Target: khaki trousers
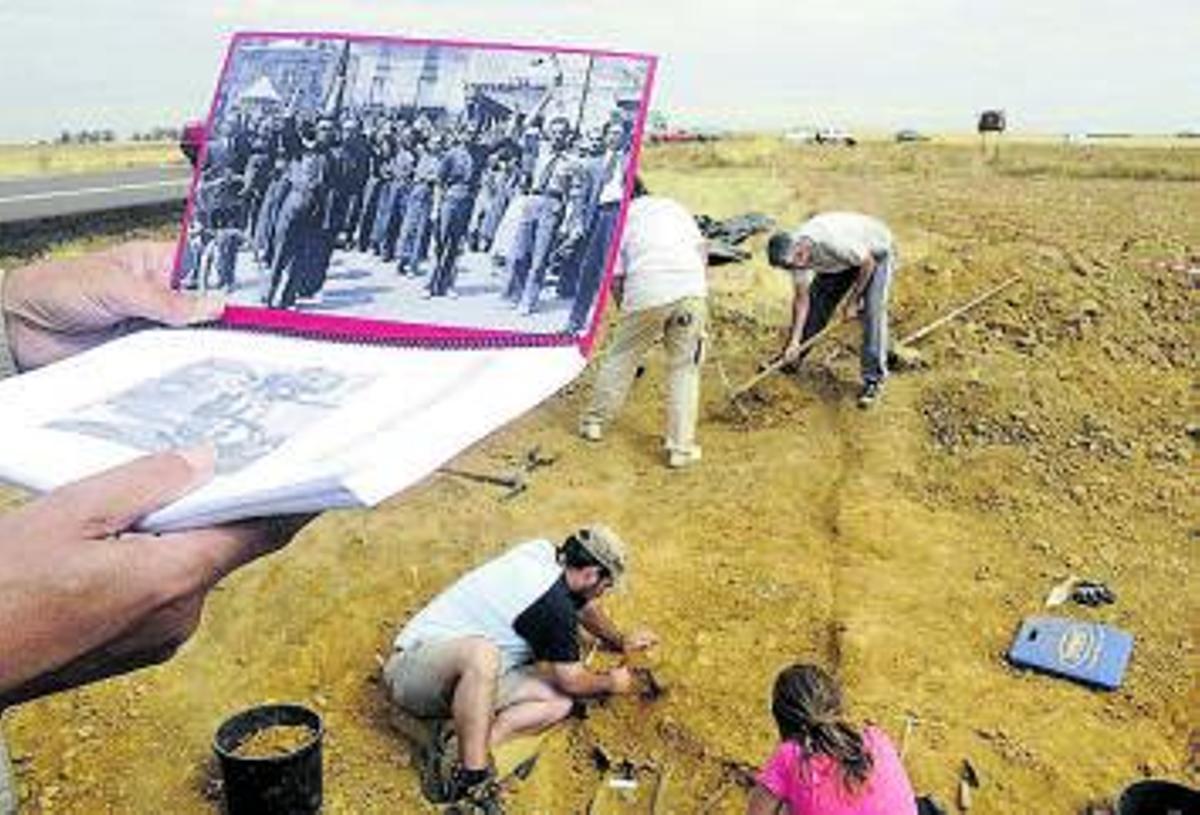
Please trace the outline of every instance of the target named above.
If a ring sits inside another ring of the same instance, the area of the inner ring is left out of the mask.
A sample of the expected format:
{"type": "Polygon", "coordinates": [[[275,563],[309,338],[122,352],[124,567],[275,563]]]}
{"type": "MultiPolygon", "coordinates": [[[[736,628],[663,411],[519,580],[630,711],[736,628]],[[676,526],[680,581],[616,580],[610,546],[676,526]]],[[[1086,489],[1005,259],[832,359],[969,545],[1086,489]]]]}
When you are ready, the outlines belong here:
{"type": "Polygon", "coordinates": [[[704,298],[688,297],[663,306],[622,314],[595,380],[591,402],[582,419],[583,424],[605,425],[617,415],[625,401],[639,365],[647,351],[661,339],[667,355],[668,383],[666,449],[670,452],[689,454],[697,451],[695,432],[699,407],[700,371],[706,342],[707,304],[704,298]]]}

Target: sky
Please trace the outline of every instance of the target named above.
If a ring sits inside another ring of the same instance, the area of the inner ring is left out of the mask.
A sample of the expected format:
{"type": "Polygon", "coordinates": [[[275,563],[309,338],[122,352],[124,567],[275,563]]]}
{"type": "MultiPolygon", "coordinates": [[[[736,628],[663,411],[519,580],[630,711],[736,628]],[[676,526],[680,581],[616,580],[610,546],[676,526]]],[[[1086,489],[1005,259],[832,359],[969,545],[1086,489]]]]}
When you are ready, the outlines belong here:
{"type": "Polygon", "coordinates": [[[743,130],[835,125],[866,130],[919,129],[936,132],[973,130],[979,109],[1005,107],[1011,130],[1044,133],[1111,131],[1157,133],[1200,128],[1200,0],[742,0],[739,4],[705,0],[244,0],[0,0],[0,142],[54,138],[62,129],[112,128],[120,134],[204,117],[230,34],[238,30],[320,30],[601,47],[657,54],[661,61],[651,106],[681,125],[743,130]]]}

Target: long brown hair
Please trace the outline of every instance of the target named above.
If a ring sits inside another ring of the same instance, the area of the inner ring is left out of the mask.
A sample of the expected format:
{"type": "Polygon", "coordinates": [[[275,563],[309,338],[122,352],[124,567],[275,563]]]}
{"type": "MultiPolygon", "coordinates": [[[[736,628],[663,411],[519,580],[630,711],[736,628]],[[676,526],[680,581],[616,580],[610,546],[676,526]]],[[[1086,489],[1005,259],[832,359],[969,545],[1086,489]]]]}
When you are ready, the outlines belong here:
{"type": "Polygon", "coordinates": [[[865,749],[862,736],[843,716],[841,690],[835,680],[817,665],[797,663],[780,672],[774,684],[772,710],[782,740],[794,742],[802,748],[806,756],[827,755],[838,763],[844,788],[852,794],[858,792],[869,777],[873,767],[872,757],[865,749]]]}

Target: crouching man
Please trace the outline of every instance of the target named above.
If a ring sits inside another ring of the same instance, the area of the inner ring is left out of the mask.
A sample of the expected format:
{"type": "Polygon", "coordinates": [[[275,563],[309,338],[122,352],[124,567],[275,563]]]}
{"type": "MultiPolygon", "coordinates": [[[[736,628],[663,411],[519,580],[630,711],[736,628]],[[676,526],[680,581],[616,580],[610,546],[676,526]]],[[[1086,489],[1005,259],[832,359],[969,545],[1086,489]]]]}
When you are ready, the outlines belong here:
{"type": "Polygon", "coordinates": [[[840,302],[843,320],[860,314],[862,322],[861,372],[863,385],[858,397],[859,407],[868,408],[878,400],[887,374],[887,325],[889,292],[896,262],[896,251],[892,234],[884,223],[867,215],[851,212],[828,212],[814,215],[793,233],[777,232],[768,241],[768,255],[771,266],[791,271],[795,280],[791,322],[785,347],[775,360],[794,365],[803,358],[802,343],[822,330],[832,318],[840,302]]]}
{"type": "Polygon", "coordinates": [[[607,527],[595,525],[578,530],[557,547],[548,540],[526,541],[465,575],[435,598],[405,625],[394,642],[394,651],[384,669],[385,682],[395,704],[419,718],[452,718],[457,742],[457,765],[443,776],[438,795],[444,802],[461,801],[484,813],[501,813],[498,786],[490,763],[489,750],[514,736],[539,731],[569,716],[576,698],[631,692],[634,683],[630,671],[622,666],[603,673],[589,670],[580,659],[579,625],[612,650],[628,652],[647,648],[658,641],[654,634],[645,630],[622,635],[596,601],[622,579],[626,566],[625,544],[607,527]]]}

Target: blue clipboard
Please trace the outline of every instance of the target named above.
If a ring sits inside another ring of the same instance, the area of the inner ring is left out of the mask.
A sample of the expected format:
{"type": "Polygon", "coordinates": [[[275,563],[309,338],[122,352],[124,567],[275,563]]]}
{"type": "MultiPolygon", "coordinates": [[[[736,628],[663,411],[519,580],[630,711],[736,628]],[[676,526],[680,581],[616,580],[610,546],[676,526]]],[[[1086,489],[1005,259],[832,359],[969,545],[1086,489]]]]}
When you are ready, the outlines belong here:
{"type": "Polygon", "coordinates": [[[1013,664],[1073,680],[1096,687],[1112,690],[1120,686],[1131,655],[1134,641],[1130,634],[1109,625],[1056,617],[1030,617],[1023,620],[1008,654],[1008,659],[1013,664]]]}

